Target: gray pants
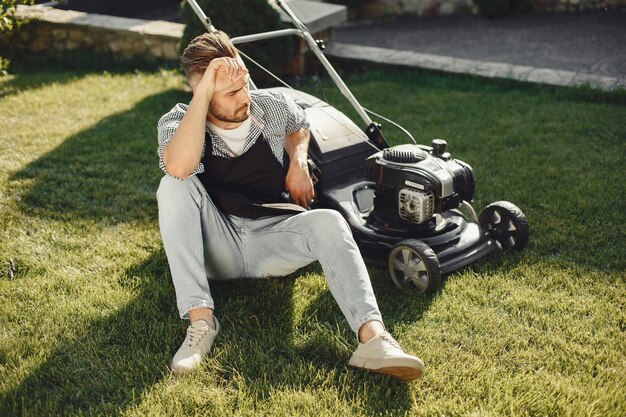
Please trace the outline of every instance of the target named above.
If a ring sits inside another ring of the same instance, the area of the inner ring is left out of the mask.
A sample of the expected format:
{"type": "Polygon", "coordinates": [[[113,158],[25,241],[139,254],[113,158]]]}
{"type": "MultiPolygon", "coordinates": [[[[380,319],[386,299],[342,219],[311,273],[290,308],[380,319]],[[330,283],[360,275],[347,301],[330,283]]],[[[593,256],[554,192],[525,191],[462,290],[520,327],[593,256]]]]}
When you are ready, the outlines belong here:
{"type": "Polygon", "coordinates": [[[355,334],[363,323],[372,320],[382,320],[365,265],[346,221],[339,213],[333,210],[319,209],[293,215],[250,219],[225,215],[216,208],[196,175],[182,181],[166,175],[161,181],[157,194],[159,210],[159,225],[176,293],[178,307],[181,318],[187,318],[189,310],[199,307],[215,308],[208,281],[271,276],[285,276],[315,261],[320,261],[329,289],[355,334]]]}

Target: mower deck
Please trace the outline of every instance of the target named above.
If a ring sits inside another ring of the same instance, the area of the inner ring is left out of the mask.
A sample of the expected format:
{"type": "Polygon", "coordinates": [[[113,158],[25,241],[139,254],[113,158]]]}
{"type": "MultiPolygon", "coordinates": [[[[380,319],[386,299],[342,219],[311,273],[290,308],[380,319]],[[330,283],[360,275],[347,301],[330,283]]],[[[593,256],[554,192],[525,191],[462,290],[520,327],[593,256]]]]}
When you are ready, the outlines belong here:
{"type": "Polygon", "coordinates": [[[348,182],[336,185],[321,192],[319,198],[320,206],[337,210],[347,219],[363,257],[369,263],[386,267],[388,254],[392,247],[402,240],[411,239],[418,239],[431,247],[437,256],[442,274],[447,274],[464,267],[488,255],[498,248],[495,240],[476,223],[467,221],[458,210],[448,210],[422,225],[404,225],[398,229],[370,217],[374,204],[374,192],[376,184],[370,181],[351,178],[348,182]]]}

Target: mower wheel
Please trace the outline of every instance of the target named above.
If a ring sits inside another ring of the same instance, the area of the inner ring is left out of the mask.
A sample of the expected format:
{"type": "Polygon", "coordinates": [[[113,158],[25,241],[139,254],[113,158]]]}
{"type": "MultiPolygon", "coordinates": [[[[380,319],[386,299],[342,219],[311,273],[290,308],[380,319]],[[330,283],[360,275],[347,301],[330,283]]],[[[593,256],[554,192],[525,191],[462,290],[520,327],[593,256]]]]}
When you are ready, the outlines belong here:
{"type": "Polygon", "coordinates": [[[526,218],[522,211],[515,205],[506,201],[499,201],[491,204],[484,209],[479,218],[479,224],[488,231],[493,238],[501,245],[502,250],[507,251],[522,251],[528,243],[529,237],[529,226],[526,218]]]}
{"type": "Polygon", "coordinates": [[[397,243],[391,250],[388,257],[388,269],[391,279],[398,288],[416,290],[420,293],[433,293],[439,290],[441,286],[441,275],[439,262],[435,253],[428,245],[421,241],[413,239],[408,239],[397,243]]]}

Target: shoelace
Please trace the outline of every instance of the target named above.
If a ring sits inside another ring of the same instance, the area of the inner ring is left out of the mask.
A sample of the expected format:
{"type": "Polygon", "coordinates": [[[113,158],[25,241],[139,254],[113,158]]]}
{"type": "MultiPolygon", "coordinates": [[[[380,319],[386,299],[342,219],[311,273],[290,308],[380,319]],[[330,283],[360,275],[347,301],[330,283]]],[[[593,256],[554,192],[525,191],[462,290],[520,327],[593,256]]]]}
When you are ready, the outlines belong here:
{"type": "Polygon", "coordinates": [[[198,344],[206,334],[209,330],[209,328],[199,328],[189,327],[188,330],[187,335],[187,339],[188,339],[187,343],[189,347],[192,347],[198,344]]]}
{"type": "Polygon", "coordinates": [[[381,337],[386,341],[396,348],[402,350],[402,349],[397,342],[389,333],[385,332],[383,332],[382,334],[381,332],[381,337]]]}

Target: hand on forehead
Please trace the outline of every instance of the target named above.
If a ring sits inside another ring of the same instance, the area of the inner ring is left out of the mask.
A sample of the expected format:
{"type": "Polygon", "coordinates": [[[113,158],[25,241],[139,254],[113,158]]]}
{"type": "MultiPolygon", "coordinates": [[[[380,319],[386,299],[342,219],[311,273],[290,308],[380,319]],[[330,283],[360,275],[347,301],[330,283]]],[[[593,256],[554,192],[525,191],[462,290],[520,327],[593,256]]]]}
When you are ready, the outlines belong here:
{"type": "Polygon", "coordinates": [[[247,83],[249,78],[247,69],[242,59],[238,56],[235,58],[224,58],[220,59],[216,82],[216,91],[221,91],[233,89],[239,89],[243,84],[247,83]]]}

